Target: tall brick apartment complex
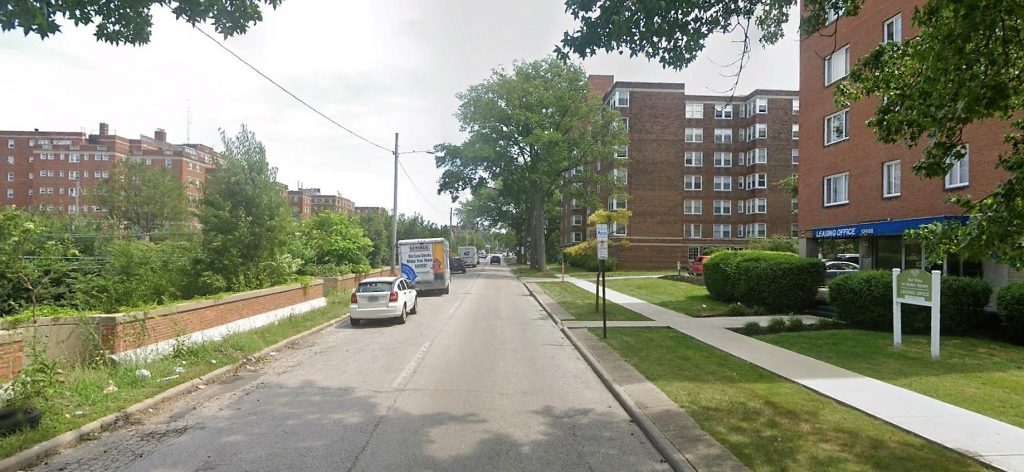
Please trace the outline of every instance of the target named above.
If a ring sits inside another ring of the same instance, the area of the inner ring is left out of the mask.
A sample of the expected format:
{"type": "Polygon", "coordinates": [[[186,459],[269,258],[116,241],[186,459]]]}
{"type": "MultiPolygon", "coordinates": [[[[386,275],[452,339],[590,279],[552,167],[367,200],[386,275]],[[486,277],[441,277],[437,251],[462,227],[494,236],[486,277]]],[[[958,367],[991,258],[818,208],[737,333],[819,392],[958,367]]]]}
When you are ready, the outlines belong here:
{"type": "Polygon", "coordinates": [[[86,135],[82,132],[28,131],[0,131],[0,204],[36,211],[47,211],[70,214],[88,214],[103,213],[106,209],[90,204],[85,196],[91,188],[109,175],[112,163],[130,158],[145,161],[149,166],[166,168],[186,184],[187,195],[194,202],[200,197],[200,186],[205,180],[207,171],[215,166],[219,155],[211,148],[201,144],[172,144],[168,142],[166,131],[157,129],[153,137],[140,136],[137,140],[110,134],[107,123],[99,123],[99,133],[86,135]]]}
{"type": "MultiPolygon", "coordinates": [[[[796,91],[756,90],[745,96],[686,95],[684,83],[615,82],[613,76],[590,76],[591,87],[623,115],[630,143],[611,160],[611,171],[626,182],[628,200],[609,196],[607,209],[629,209],[633,215],[628,226],[611,228],[612,236],[629,242],[628,246],[618,248],[616,256],[623,268],[674,268],[678,260],[685,264],[710,247],[743,247],[748,239],[776,235],[795,236],[795,201],[774,183],[796,173],[799,102],[796,91]]],[[[591,237],[585,222],[590,209],[569,200],[563,202],[562,243],[567,246],[591,237]]]]}
{"type": "Polygon", "coordinates": [[[352,214],[355,210],[354,202],[339,195],[335,195],[323,194],[319,188],[300,188],[297,190],[291,190],[287,191],[287,195],[289,203],[292,207],[293,213],[297,218],[306,219],[311,217],[316,214],[324,211],[341,212],[352,214]]]}
{"type": "MultiPolygon", "coordinates": [[[[933,221],[962,218],[960,209],[948,203],[949,196],[957,194],[979,197],[989,194],[1006,176],[995,168],[998,155],[1004,148],[1002,137],[1009,129],[1005,122],[989,122],[983,127],[968,127],[963,138],[967,146],[967,156],[956,164],[944,179],[923,179],[913,174],[911,167],[923,157],[922,148],[884,145],[876,141],[874,134],[864,123],[873,115],[878,101],[864,100],[844,109],[836,108],[833,97],[835,86],[846,77],[852,64],[883,42],[908,40],[918,34],[910,22],[915,7],[925,1],[873,0],[865,3],[862,11],[856,16],[839,18],[823,28],[822,33],[802,40],[800,48],[800,95],[803,106],[799,121],[803,132],[799,147],[802,158],[799,174],[799,221],[801,254],[809,256],[818,256],[822,240],[844,239],[854,243],[863,269],[918,268],[924,264],[920,244],[904,239],[903,232],[933,221]]],[[[994,286],[1002,285],[1011,275],[1006,267],[989,261],[964,260],[954,255],[947,258],[941,267],[948,275],[984,275],[994,286]]]]}

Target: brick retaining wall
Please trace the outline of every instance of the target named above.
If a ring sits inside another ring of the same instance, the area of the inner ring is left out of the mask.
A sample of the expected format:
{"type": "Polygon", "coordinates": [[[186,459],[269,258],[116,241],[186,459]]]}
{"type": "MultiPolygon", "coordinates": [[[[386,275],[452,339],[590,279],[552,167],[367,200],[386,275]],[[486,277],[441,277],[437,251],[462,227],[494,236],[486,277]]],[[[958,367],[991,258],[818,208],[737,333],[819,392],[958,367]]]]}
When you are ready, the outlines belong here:
{"type": "Polygon", "coordinates": [[[0,381],[7,381],[18,375],[22,370],[24,362],[24,342],[22,334],[17,331],[0,331],[0,381]]]}

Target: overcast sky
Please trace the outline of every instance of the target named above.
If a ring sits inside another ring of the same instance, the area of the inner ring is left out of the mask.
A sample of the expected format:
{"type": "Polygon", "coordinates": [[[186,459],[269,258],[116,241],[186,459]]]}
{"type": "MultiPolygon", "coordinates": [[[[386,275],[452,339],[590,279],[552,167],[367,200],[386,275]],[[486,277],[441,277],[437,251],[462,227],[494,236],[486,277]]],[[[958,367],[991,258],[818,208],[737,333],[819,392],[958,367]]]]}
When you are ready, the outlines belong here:
{"type": "MultiPolygon", "coordinates": [[[[99,121],[110,123],[111,131],[126,137],[152,136],[154,128],[166,128],[170,142],[200,142],[220,149],[219,128],[233,135],[244,122],[266,146],[270,163],[279,169],[278,179],[293,189],[299,184],[346,196],[361,206],[392,207],[392,156],[349,135],[293,100],[167,11],[156,8],[151,42],[143,47],[113,46],[94,40],[91,29],[65,25],[63,34],[43,40],[14,31],[0,34],[1,102],[0,129],[96,132],[99,121]],[[191,107],[191,127],[186,126],[189,103],[191,107]]],[[[287,0],[276,10],[265,9],[264,20],[246,34],[226,40],[226,45],[272,78],[342,124],[389,149],[398,131],[402,151],[429,149],[439,142],[462,142],[453,114],[458,104],[455,94],[486,78],[493,68],[548,55],[572,23],[561,2],[549,0],[446,0],[346,2],[307,0],[287,0]]],[[[685,82],[689,93],[714,93],[732,85],[724,65],[737,58],[738,48],[729,37],[714,38],[699,61],[684,72],[664,71],[658,64],[625,55],[602,55],[582,62],[589,74],[614,74],[617,80],[685,82]]],[[[798,88],[798,48],[795,13],[783,41],[767,50],[756,45],[739,87],[740,94],[756,88],[798,88]]],[[[432,221],[447,224],[450,199],[436,194],[439,172],[428,154],[411,154],[401,158],[419,193],[404,175],[399,176],[399,212],[419,212],[432,221]]]]}

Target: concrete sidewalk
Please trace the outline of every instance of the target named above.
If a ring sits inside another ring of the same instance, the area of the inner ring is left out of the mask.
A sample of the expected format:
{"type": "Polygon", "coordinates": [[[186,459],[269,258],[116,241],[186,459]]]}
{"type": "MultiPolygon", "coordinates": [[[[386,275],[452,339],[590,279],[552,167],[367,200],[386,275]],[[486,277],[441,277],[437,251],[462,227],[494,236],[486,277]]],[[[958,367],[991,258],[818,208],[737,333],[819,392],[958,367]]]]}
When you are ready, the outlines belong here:
{"type": "MultiPolygon", "coordinates": [[[[706,319],[692,318],[679,313],[608,289],[607,299],[719,349],[905,430],[972,457],[997,468],[1009,471],[1024,471],[1024,430],[965,409],[792,352],[725,329],[706,319]]],[[[566,281],[592,292],[595,287],[593,283],[567,276],[566,281]]]]}

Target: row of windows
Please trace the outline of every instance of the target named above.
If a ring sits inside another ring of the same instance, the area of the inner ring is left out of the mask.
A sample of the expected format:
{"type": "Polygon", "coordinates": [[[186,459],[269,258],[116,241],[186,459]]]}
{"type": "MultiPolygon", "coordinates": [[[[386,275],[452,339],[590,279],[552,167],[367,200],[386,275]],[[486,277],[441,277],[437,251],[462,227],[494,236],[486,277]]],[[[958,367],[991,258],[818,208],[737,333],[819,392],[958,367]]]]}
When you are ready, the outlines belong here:
{"type": "MultiPolygon", "coordinates": [[[[86,153],[69,153],[65,155],[65,153],[43,152],[38,153],[40,160],[59,160],[63,161],[66,160],[71,163],[77,163],[90,160],[90,154],[86,153]]],[[[110,155],[105,153],[96,153],[92,155],[93,160],[98,161],[110,161],[110,155]]],[[[7,156],[7,164],[14,164],[14,156],[7,156]]],[[[34,162],[33,156],[29,156],[29,162],[34,162]]]]}
{"type": "MultiPolygon", "coordinates": [[[[751,198],[753,199],[741,200],[736,200],[736,214],[767,214],[767,198],[751,198]]],[[[732,200],[713,200],[712,209],[712,215],[721,216],[728,216],[733,214],[732,210],[733,208],[732,200]]],[[[683,215],[703,215],[703,200],[695,200],[688,199],[684,200],[683,211],[683,215]]]]}
{"type": "MultiPolygon", "coordinates": [[[[737,176],[737,186],[739,190],[767,189],[768,182],[766,173],[756,173],[745,176],[737,176]]],[[[683,186],[684,190],[689,191],[703,191],[703,176],[699,175],[684,175],[683,186]]],[[[713,191],[732,191],[733,187],[733,176],[713,176],[713,191]]]]}
{"type": "MultiPolygon", "coordinates": [[[[733,233],[731,224],[716,224],[712,225],[712,230],[711,237],[715,239],[748,238],[766,238],[766,233],[767,225],[764,223],[753,223],[744,225],[737,225],[735,236],[733,233]]],[[[703,239],[703,224],[684,224],[684,237],[691,239],[703,239]]]]}
{"type": "MultiPolygon", "coordinates": [[[[849,171],[824,177],[823,185],[823,202],[825,206],[834,206],[849,203],[849,171]]],[[[896,160],[883,163],[882,170],[883,191],[881,197],[886,198],[901,196],[901,160],[896,160]]],[[[944,189],[954,189],[969,186],[969,148],[966,148],[964,157],[957,161],[953,162],[952,167],[944,179],[944,189]]]]}
{"type": "MultiPolygon", "coordinates": [[[[745,117],[768,113],[768,99],[764,97],[755,97],[744,103],[735,105],[730,103],[722,102],[705,103],[701,102],[686,102],[685,107],[685,117],[692,119],[703,119],[705,115],[705,105],[712,105],[715,119],[733,119],[734,106],[739,106],[739,117],[745,117]]],[[[614,108],[626,108],[630,106],[629,90],[617,90],[613,93],[609,104],[614,108]]],[[[800,109],[799,98],[792,98],[792,114],[798,114],[800,109]]]]}
{"type": "MultiPolygon", "coordinates": [[[[748,152],[741,152],[737,153],[737,165],[743,166],[744,165],[748,166],[768,163],[768,152],[767,148],[758,148],[748,152]]],[[[713,167],[725,168],[733,166],[733,153],[729,151],[716,152],[713,153],[713,167]]],[[[684,167],[703,167],[704,155],[703,151],[686,151],[684,154],[684,167]]],[[[799,160],[799,152],[797,148],[791,148],[791,164],[798,164],[799,160]]]]}
{"type": "MultiPolygon", "coordinates": [[[[79,180],[80,177],[84,178],[88,178],[90,175],[89,171],[69,171],[66,173],[62,170],[57,171],[51,170],[40,170],[38,173],[38,177],[42,178],[47,177],[58,177],[62,178],[66,176],[71,180],[79,180]]],[[[94,178],[109,178],[109,171],[95,171],[91,174],[94,178]]],[[[15,172],[8,172],[6,176],[7,181],[11,182],[15,181],[15,172]]],[[[30,171],[27,175],[28,179],[33,180],[37,175],[31,172],[30,171]]]]}

